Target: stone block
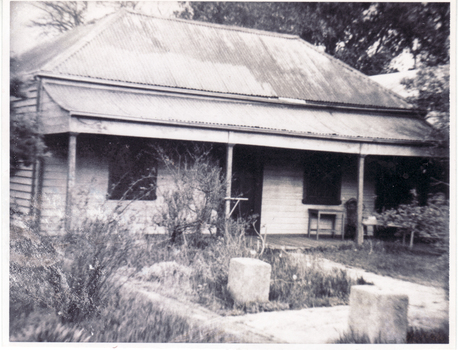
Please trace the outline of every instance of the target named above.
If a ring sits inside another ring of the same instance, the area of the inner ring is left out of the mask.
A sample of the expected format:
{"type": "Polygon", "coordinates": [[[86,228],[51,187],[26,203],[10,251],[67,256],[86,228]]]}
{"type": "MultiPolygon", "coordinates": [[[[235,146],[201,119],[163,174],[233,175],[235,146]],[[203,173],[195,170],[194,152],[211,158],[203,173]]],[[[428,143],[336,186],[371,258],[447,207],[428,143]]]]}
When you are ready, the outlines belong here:
{"type": "Polygon", "coordinates": [[[381,288],[373,285],[357,285],[351,287],[350,302],[349,329],[357,336],[367,336],[372,343],[378,342],[387,343],[405,343],[406,339],[408,324],[408,295],[397,293],[393,290],[381,288]]]}
{"type": "Polygon", "coordinates": [[[271,265],[260,260],[249,258],[233,258],[230,262],[228,285],[228,289],[232,297],[236,303],[243,304],[254,302],[267,302],[269,296],[271,269],[271,265]]]}

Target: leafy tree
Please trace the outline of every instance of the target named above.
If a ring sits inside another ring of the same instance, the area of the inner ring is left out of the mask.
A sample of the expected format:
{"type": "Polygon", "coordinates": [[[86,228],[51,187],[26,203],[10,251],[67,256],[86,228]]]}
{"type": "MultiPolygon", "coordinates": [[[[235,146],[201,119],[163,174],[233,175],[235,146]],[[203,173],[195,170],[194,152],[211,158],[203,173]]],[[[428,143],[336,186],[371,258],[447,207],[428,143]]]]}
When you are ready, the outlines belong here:
{"type": "Polygon", "coordinates": [[[419,69],[415,79],[407,79],[402,82],[408,90],[416,93],[409,100],[414,106],[425,114],[425,119],[435,127],[436,132],[436,136],[443,140],[448,141],[449,136],[450,116],[450,65],[435,67],[424,67],[419,69]]]}
{"type": "Polygon", "coordinates": [[[449,63],[450,7],[449,3],[359,3],[349,2],[345,3],[281,2],[264,3],[254,2],[190,2],[191,11],[186,8],[176,15],[183,18],[222,24],[236,25],[244,27],[299,35],[303,39],[315,45],[323,46],[326,52],[342,60],[357,69],[367,74],[377,74],[389,71],[389,62],[406,49],[420,62],[426,61],[433,65],[449,63]]]}

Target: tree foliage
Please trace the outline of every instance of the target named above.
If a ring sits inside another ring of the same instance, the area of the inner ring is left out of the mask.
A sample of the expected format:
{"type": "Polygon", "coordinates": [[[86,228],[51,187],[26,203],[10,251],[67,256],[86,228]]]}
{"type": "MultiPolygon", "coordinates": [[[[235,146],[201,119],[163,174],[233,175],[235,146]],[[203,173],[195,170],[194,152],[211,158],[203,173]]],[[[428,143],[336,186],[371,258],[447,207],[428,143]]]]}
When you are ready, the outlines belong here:
{"type": "Polygon", "coordinates": [[[125,8],[135,10],[142,6],[141,5],[139,1],[97,1],[97,4],[103,6],[111,8],[114,10],[117,10],[125,8]]]}
{"type": "Polygon", "coordinates": [[[407,79],[402,82],[406,87],[406,89],[415,93],[409,100],[415,107],[425,113],[425,119],[434,126],[438,138],[444,140],[448,141],[450,124],[450,65],[436,67],[424,67],[420,69],[414,79],[407,79]]]}
{"type": "Polygon", "coordinates": [[[449,232],[449,205],[443,193],[437,193],[428,200],[428,204],[424,206],[420,206],[415,196],[410,204],[403,204],[394,209],[386,210],[377,215],[380,222],[385,226],[395,225],[397,227],[401,227],[410,229],[416,237],[426,240],[430,240],[439,243],[445,247],[448,246],[449,232]]]}
{"type": "Polygon", "coordinates": [[[37,158],[44,155],[45,147],[42,136],[39,132],[35,113],[19,113],[15,105],[17,101],[25,100],[27,97],[26,91],[27,84],[22,77],[15,73],[14,69],[16,65],[16,59],[11,57],[10,96],[10,175],[12,176],[23,166],[30,166],[37,158]]]}
{"type": "Polygon", "coordinates": [[[233,25],[282,33],[294,34],[315,45],[324,47],[326,52],[342,60],[358,70],[370,75],[390,71],[389,64],[394,57],[407,50],[419,61],[426,61],[431,65],[449,63],[450,5],[446,3],[374,3],[278,2],[263,3],[255,2],[190,2],[191,10],[184,8],[177,16],[184,18],[214,23],[233,25]]]}

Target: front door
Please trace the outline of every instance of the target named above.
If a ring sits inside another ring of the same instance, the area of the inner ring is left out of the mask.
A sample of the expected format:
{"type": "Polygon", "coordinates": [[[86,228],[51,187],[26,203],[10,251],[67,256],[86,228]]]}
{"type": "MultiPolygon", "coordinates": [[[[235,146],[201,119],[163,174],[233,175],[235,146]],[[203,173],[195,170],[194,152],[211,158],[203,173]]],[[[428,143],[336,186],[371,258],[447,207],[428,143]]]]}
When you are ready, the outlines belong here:
{"type": "MultiPolygon", "coordinates": [[[[247,201],[241,201],[238,205],[233,214],[234,219],[239,217],[247,219],[251,216],[258,215],[255,226],[258,233],[260,228],[260,220],[262,197],[262,182],[263,170],[262,149],[258,147],[238,145],[234,146],[233,169],[232,197],[238,197],[247,198],[247,201]]],[[[248,234],[255,234],[254,230],[250,227],[248,234]]]]}

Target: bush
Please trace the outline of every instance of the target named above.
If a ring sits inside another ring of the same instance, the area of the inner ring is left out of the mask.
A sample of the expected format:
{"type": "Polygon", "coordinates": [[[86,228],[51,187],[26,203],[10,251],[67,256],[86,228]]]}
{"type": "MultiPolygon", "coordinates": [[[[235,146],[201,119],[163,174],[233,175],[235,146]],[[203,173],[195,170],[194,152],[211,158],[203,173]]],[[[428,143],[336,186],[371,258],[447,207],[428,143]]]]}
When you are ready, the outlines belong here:
{"type": "Polygon", "coordinates": [[[112,220],[86,220],[78,227],[61,237],[49,237],[43,236],[36,232],[30,227],[23,229],[19,226],[12,225],[12,237],[10,243],[11,256],[10,269],[10,314],[12,318],[22,313],[27,314],[44,307],[54,310],[64,323],[80,321],[97,315],[108,297],[113,291],[112,281],[118,269],[128,264],[128,256],[132,253],[133,243],[132,237],[127,234],[127,230],[112,220]]]}
{"type": "Polygon", "coordinates": [[[184,143],[174,144],[166,143],[161,145],[152,145],[159,159],[166,167],[168,173],[171,177],[172,182],[167,189],[162,190],[161,194],[163,201],[159,207],[159,211],[154,220],[158,226],[165,227],[173,242],[179,243],[183,240],[191,240],[193,244],[201,244],[201,234],[207,229],[211,235],[224,230],[224,202],[226,187],[226,182],[217,158],[213,154],[212,148],[193,143],[184,143]]]}
{"type": "Polygon", "coordinates": [[[65,324],[54,315],[43,318],[42,313],[36,313],[24,320],[16,320],[14,327],[10,324],[10,342],[82,342],[89,341],[90,335],[80,325],[76,324],[71,325],[65,324]]]}
{"type": "Polygon", "coordinates": [[[378,219],[385,227],[391,224],[411,230],[416,237],[428,242],[434,242],[440,245],[444,249],[448,248],[449,234],[449,207],[448,202],[444,200],[444,195],[439,193],[435,195],[428,201],[428,205],[419,207],[414,190],[413,192],[414,198],[411,204],[401,204],[398,208],[386,210],[380,214],[377,215],[378,219]]]}
{"type": "Polygon", "coordinates": [[[63,258],[60,263],[50,268],[50,281],[57,292],[55,297],[58,303],[55,307],[64,321],[74,322],[89,318],[98,314],[109,296],[113,291],[113,280],[117,270],[128,264],[128,257],[133,247],[133,240],[127,229],[108,220],[88,221],[78,228],[73,230],[61,238],[57,244],[64,248],[63,258]]]}
{"type": "Polygon", "coordinates": [[[33,112],[21,113],[17,113],[17,102],[25,101],[28,97],[27,90],[33,82],[26,81],[24,77],[18,75],[15,71],[17,58],[12,56],[11,61],[10,94],[10,176],[14,176],[23,166],[27,167],[31,165],[46,154],[46,147],[43,140],[43,136],[39,131],[37,114],[33,112]]]}
{"type": "Polygon", "coordinates": [[[37,233],[34,229],[34,223],[31,218],[16,211],[12,211],[10,217],[10,238],[9,289],[10,315],[10,323],[13,322],[15,317],[26,316],[38,308],[50,305],[54,295],[54,290],[52,286],[49,282],[49,270],[56,262],[58,255],[52,244],[37,233]]]}

